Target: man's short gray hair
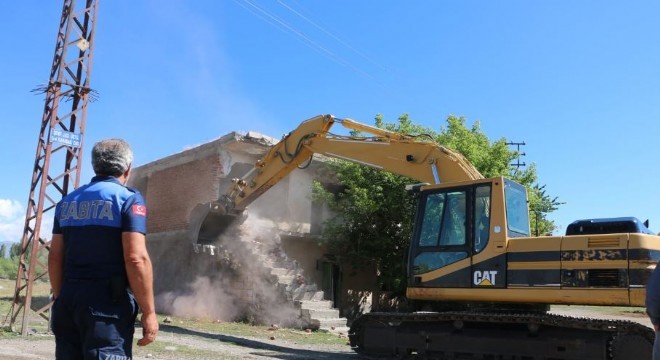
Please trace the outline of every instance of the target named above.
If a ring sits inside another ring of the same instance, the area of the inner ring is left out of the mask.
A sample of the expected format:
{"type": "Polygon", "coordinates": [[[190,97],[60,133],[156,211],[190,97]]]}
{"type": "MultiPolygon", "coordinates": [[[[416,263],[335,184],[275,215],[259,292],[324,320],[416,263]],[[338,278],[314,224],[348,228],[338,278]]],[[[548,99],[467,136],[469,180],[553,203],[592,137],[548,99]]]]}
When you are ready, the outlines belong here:
{"type": "Polygon", "coordinates": [[[92,163],[93,169],[96,175],[101,175],[119,177],[129,168],[133,161],[133,154],[129,144],[125,141],[121,139],[108,139],[100,141],[95,144],[92,150],[92,163]]]}

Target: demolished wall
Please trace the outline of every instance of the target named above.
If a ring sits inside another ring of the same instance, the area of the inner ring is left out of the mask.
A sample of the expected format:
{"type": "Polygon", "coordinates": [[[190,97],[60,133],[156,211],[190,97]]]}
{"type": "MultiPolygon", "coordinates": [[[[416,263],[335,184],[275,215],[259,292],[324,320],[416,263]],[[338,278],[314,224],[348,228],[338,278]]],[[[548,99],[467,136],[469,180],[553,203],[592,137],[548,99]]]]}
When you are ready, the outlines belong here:
{"type": "MultiPolygon", "coordinates": [[[[290,309],[278,308],[278,288],[269,282],[270,274],[263,272],[263,267],[249,265],[262,262],[250,248],[275,246],[280,233],[297,234],[302,238],[309,236],[312,228],[318,231],[322,220],[318,211],[312,212],[311,183],[322,165],[314,160],[306,171],[295,171],[250,205],[248,220],[230,237],[219,239],[215,245],[197,245],[199,229],[204,216],[204,205],[218,199],[222,191],[229,186],[231,178],[243,176],[274,142],[269,138],[253,133],[246,135],[231,133],[222,138],[135,168],[129,180],[129,186],[137,188],[145,197],[149,211],[147,243],[154,267],[154,287],[157,297],[158,311],[223,320],[234,320],[247,314],[263,316],[262,322],[270,315],[259,311],[259,304],[268,301],[272,312],[288,318],[290,309]],[[274,289],[270,294],[268,288],[274,289]]],[[[305,259],[318,259],[323,257],[326,248],[317,241],[310,241],[303,255],[305,259]]],[[[320,281],[320,272],[308,261],[303,259],[296,265],[305,264],[304,272],[308,282],[320,281]]]]}

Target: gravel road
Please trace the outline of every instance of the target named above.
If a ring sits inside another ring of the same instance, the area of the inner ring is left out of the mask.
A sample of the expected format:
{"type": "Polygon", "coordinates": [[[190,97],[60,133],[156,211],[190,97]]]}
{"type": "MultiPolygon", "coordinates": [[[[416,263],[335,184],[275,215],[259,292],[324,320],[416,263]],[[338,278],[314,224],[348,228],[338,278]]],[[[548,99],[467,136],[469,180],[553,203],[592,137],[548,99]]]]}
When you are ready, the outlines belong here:
{"type": "MultiPolygon", "coordinates": [[[[209,333],[169,326],[162,324],[155,349],[150,346],[134,348],[134,360],[159,359],[195,360],[210,359],[226,359],[230,360],[249,359],[284,359],[291,360],[320,359],[357,360],[368,359],[354,353],[348,345],[303,345],[279,339],[276,332],[272,338],[259,339],[209,333]]],[[[47,360],[54,359],[54,337],[47,335],[31,335],[27,339],[15,337],[0,339],[0,359],[25,360],[47,360]]],[[[139,328],[136,334],[140,332],[139,328]]]]}

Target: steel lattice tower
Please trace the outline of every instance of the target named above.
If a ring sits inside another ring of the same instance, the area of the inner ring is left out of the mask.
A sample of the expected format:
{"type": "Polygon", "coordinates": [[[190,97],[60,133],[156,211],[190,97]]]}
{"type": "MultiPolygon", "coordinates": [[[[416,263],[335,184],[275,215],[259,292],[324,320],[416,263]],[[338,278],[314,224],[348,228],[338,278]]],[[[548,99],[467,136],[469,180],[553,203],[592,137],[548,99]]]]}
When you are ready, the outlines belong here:
{"type": "MultiPolygon", "coordinates": [[[[45,279],[47,275],[46,255],[51,241],[45,240],[40,234],[44,217],[49,211],[52,218],[56,203],[69,192],[71,185],[75,189],[79,186],[87,104],[93,94],[89,86],[98,0],[81,1],[76,7],[76,0],[65,0],[63,7],[49,81],[40,91],[45,92],[45,103],[38,141],[23,234],[21,244],[21,251],[14,296],[10,313],[12,329],[22,312],[22,325],[21,334],[26,336],[32,312],[48,320],[50,303],[39,304],[40,308],[35,308],[32,299],[33,286],[36,280],[45,279]]],[[[43,228],[45,233],[50,234],[51,229],[43,228]]]]}

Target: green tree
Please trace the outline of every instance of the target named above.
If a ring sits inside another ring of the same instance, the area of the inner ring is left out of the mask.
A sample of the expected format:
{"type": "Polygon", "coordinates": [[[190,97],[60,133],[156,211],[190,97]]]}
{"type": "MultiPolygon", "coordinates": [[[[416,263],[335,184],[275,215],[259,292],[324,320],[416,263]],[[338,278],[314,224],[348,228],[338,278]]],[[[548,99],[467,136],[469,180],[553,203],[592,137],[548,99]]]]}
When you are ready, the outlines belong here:
{"type": "Polygon", "coordinates": [[[15,280],[18,269],[19,258],[20,252],[20,243],[12,243],[9,249],[9,257],[6,257],[7,248],[7,244],[2,244],[0,247],[0,254],[3,254],[0,257],[0,278],[10,279],[15,280]]]}
{"type": "Polygon", "coordinates": [[[21,243],[19,242],[15,242],[17,243],[13,243],[10,248],[10,258],[20,258],[21,252],[21,243]]]}
{"type": "Polygon", "coordinates": [[[18,259],[0,258],[0,278],[9,279],[15,280],[17,275],[18,267],[18,259]]]}
{"type": "Polygon", "coordinates": [[[528,187],[529,207],[532,233],[537,236],[541,236],[551,234],[556,228],[555,222],[550,221],[546,218],[547,214],[557,210],[558,206],[564,204],[564,202],[559,202],[557,197],[551,198],[547,193],[546,195],[545,185],[540,185],[536,182],[532,187],[528,187]]]}
{"type": "Polygon", "coordinates": [[[532,234],[545,235],[553,232],[557,228],[553,221],[546,216],[563,203],[545,193],[545,185],[539,185],[536,168],[536,164],[532,163],[524,169],[514,169],[510,164],[518,155],[517,151],[510,150],[506,143],[506,139],[502,138],[492,143],[480,129],[480,122],[475,122],[470,129],[465,124],[466,120],[464,117],[448,116],[447,124],[435,138],[438,143],[460,152],[486,177],[505,176],[527,187],[529,202],[530,219],[534,219],[530,224],[532,234]]]}
{"type": "MultiPolygon", "coordinates": [[[[325,202],[339,216],[326,222],[323,232],[332,252],[359,269],[363,265],[373,263],[377,265],[379,286],[397,296],[403,295],[406,286],[404,265],[412,229],[412,218],[415,200],[405,192],[405,186],[417,181],[347,161],[332,160],[328,163],[342,188],[338,192],[331,184],[315,183],[314,188],[315,197],[325,202]]],[[[530,211],[534,211],[536,221],[532,222],[532,233],[546,233],[555,229],[554,224],[545,217],[549,213],[561,204],[547,195],[543,186],[538,185],[535,164],[519,171],[513,171],[509,163],[519,155],[507,147],[505,138],[491,142],[481,130],[478,121],[468,128],[463,117],[449,116],[439,133],[412,122],[406,113],[399,117],[397,122],[385,122],[382,115],[376,115],[375,123],[377,127],[414,136],[427,135],[439,143],[460,152],[486,177],[507,176],[526,186],[530,195],[530,211]]]]}

